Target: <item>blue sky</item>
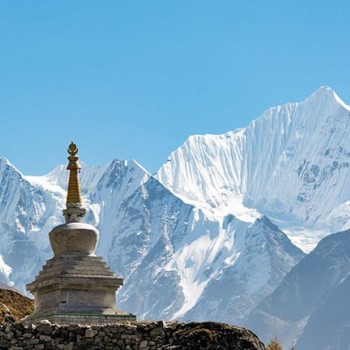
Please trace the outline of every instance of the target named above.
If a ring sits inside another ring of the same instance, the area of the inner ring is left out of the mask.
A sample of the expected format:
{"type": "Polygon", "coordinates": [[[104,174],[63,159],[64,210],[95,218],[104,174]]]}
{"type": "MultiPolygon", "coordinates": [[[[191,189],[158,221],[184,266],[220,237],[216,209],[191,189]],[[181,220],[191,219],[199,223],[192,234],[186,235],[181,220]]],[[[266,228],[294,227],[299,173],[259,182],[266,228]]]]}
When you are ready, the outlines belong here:
{"type": "Polygon", "coordinates": [[[55,165],[66,162],[66,147],[72,139],[79,145],[81,160],[94,166],[115,159],[135,159],[152,172],[158,169],[172,151],[181,145],[190,134],[221,133],[245,126],[270,106],[302,100],[322,85],[330,85],[346,102],[350,103],[350,5],[348,1],[303,0],[278,1],[192,0],[134,0],[16,1],[0,1],[0,152],[27,175],[39,175],[49,172],[55,165]]]}

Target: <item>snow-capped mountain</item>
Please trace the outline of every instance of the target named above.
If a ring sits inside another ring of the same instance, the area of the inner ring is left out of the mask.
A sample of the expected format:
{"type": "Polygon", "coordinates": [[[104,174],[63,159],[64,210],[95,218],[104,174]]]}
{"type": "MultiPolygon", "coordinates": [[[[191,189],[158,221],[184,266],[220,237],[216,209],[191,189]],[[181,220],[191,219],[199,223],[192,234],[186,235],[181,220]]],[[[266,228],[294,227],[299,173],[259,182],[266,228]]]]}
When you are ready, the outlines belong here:
{"type": "Polygon", "coordinates": [[[349,200],[350,186],[350,108],[328,87],[322,87],[301,103],[291,103],[269,109],[246,128],[220,135],[210,135],[192,136],[172,154],[158,172],[157,179],[185,201],[219,215],[231,213],[244,220],[257,217],[256,211],[267,216],[290,236],[293,242],[306,251],[310,251],[321,238],[332,232],[343,230],[349,227],[350,204],[349,200]]]}
{"type": "MultiPolygon", "coordinates": [[[[125,285],[117,296],[121,307],[147,319],[160,319],[183,318],[194,306],[214,280],[221,281],[234,271],[240,270],[240,277],[246,285],[241,288],[247,302],[242,305],[234,300],[231,307],[237,317],[232,317],[231,322],[238,322],[246,317],[253,307],[266,296],[282,279],[287,272],[303,257],[303,253],[289,242],[288,238],[265,218],[252,222],[244,222],[231,215],[219,218],[204,213],[201,209],[185,203],[144,170],[140,165],[133,161],[128,162],[116,160],[104,166],[94,167],[84,166],[81,172],[81,183],[84,205],[88,210],[85,220],[99,227],[100,237],[97,253],[105,257],[111,268],[125,279],[125,285]]],[[[47,175],[39,177],[24,176],[7,161],[3,160],[5,167],[2,178],[3,187],[0,196],[4,217],[2,221],[8,225],[8,234],[3,235],[0,253],[2,258],[3,280],[14,283],[16,287],[24,290],[24,285],[32,280],[45,260],[52,255],[48,240],[48,233],[52,227],[64,221],[61,212],[65,203],[65,191],[68,181],[67,172],[64,166],[59,166],[47,175]],[[11,222],[11,216],[18,219],[11,222]]],[[[237,288],[238,281],[228,284],[226,288],[237,288]]],[[[193,314],[192,319],[201,319],[199,315],[193,314]]]]}
{"type": "MultiPolygon", "coordinates": [[[[146,319],[171,319],[202,320],[207,319],[243,324],[253,309],[278,286],[288,272],[303,258],[304,254],[295,244],[308,253],[323,236],[348,228],[350,208],[350,149],[349,126],[350,110],[330,88],[322,87],[303,102],[272,108],[245,128],[222,135],[192,136],[172,154],[153,178],[138,162],[116,160],[99,167],[83,166],[80,177],[84,205],[87,209],[86,221],[97,226],[100,231],[100,240],[96,254],[104,256],[111,268],[124,278],[124,285],[118,294],[118,302],[122,308],[146,319]]],[[[5,159],[0,157],[0,274],[2,281],[13,284],[22,291],[26,283],[32,281],[46,259],[53,255],[48,241],[48,232],[63,220],[68,173],[62,164],[45,176],[25,176],[5,159]]]]}
{"type": "Polygon", "coordinates": [[[255,308],[248,320],[247,325],[260,336],[263,341],[267,341],[276,335],[287,349],[296,343],[296,348],[302,350],[312,350],[347,349],[350,343],[349,329],[350,325],[350,309],[348,301],[350,290],[350,230],[328,236],[319,242],[316,248],[290,271],[277,289],[255,308]]]}

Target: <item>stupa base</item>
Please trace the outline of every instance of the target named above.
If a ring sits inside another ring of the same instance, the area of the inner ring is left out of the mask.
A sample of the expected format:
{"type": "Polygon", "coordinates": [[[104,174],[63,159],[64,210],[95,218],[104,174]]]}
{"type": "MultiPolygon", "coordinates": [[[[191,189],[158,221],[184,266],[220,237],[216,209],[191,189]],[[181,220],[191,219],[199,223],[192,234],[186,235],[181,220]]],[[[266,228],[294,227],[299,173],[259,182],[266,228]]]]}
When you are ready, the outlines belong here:
{"type": "Polygon", "coordinates": [[[65,325],[69,324],[90,325],[101,325],[119,323],[125,321],[136,321],[136,316],[132,314],[127,313],[118,310],[114,313],[108,313],[104,314],[98,313],[76,313],[54,312],[43,313],[37,314],[35,313],[28,316],[22,320],[25,324],[34,324],[39,322],[43,320],[48,320],[50,323],[55,324],[65,325]]]}

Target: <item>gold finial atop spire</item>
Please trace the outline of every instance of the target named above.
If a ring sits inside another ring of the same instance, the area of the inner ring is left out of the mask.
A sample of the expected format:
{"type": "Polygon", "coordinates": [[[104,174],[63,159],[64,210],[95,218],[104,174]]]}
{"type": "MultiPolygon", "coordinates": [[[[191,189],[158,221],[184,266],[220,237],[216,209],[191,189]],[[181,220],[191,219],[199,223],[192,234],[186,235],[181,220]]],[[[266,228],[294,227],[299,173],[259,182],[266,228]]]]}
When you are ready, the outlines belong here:
{"type": "Polygon", "coordinates": [[[69,163],[66,170],[70,170],[69,182],[68,186],[67,197],[67,204],[73,204],[82,203],[81,197],[80,186],[78,176],[78,171],[81,167],[78,161],[79,157],[77,155],[78,151],[77,147],[72,141],[67,150],[69,155],[68,159],[69,163]]]}
{"type": "Polygon", "coordinates": [[[77,146],[72,142],[68,147],[67,151],[69,155],[68,159],[69,161],[67,168],[70,172],[69,176],[69,180],[67,194],[67,202],[66,200],[67,209],[63,211],[65,217],[67,222],[81,222],[86,210],[82,207],[82,203],[80,187],[78,176],[78,172],[81,168],[81,167],[78,161],[79,157],[77,156],[78,152],[77,146]]]}
{"type": "Polygon", "coordinates": [[[75,145],[72,141],[68,147],[67,151],[70,156],[70,157],[67,158],[70,160],[71,160],[71,157],[75,157],[76,156],[78,152],[78,147],[77,149],[76,143],[75,145]]]}

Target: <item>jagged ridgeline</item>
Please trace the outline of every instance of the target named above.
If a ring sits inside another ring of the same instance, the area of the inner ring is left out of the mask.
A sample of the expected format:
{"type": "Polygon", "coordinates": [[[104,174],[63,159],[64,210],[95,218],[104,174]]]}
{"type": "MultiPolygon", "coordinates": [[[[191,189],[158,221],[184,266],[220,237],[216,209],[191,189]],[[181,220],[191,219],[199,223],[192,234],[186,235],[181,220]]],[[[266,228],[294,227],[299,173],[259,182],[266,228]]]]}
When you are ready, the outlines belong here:
{"type": "MultiPolygon", "coordinates": [[[[97,254],[104,256],[112,270],[125,278],[125,284],[117,296],[121,307],[145,319],[215,320],[238,324],[246,323],[253,309],[276,289],[289,271],[325,236],[348,228],[349,215],[350,169],[349,109],[330,88],[322,87],[303,102],[271,108],[245,128],[222,135],[192,136],[170,156],[154,178],[136,162],[115,160],[100,167],[83,166],[80,176],[82,192],[87,210],[86,221],[99,227],[100,239],[97,254]]],[[[67,173],[64,166],[59,166],[47,175],[39,177],[25,176],[3,157],[0,161],[0,265],[2,280],[23,290],[25,284],[32,280],[46,259],[52,256],[47,234],[53,227],[62,222],[61,214],[66,196],[67,173]]],[[[308,320],[298,326],[301,336],[308,320]]]]}

